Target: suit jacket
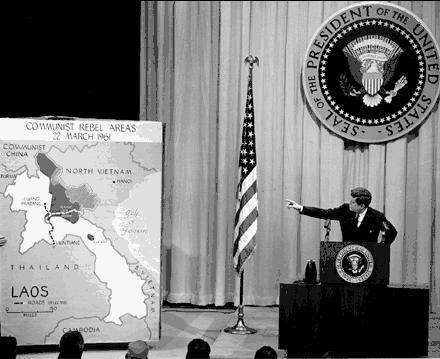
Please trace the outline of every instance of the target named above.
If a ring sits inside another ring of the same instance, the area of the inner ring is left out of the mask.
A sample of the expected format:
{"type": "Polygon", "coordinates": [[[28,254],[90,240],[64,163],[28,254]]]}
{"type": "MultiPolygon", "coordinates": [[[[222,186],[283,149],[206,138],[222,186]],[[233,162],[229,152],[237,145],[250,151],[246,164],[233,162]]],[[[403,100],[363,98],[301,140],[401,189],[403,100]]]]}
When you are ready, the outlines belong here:
{"type": "Polygon", "coordinates": [[[338,220],[342,231],[343,241],[356,242],[377,242],[380,230],[385,230],[385,243],[392,243],[396,237],[397,231],[393,225],[386,218],[384,214],[372,208],[368,207],[365,215],[359,227],[357,227],[357,220],[355,212],[350,211],[348,202],[339,207],[331,209],[325,209],[303,206],[303,210],[299,213],[316,218],[338,220]]]}

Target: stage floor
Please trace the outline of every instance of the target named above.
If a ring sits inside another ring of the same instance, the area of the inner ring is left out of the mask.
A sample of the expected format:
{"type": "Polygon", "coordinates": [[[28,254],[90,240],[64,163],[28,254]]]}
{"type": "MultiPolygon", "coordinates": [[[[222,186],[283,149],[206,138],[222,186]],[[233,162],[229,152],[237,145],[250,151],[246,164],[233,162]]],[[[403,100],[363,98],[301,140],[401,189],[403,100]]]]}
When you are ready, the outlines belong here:
{"type": "MultiPolygon", "coordinates": [[[[278,350],[278,307],[256,307],[246,306],[244,310],[244,319],[246,325],[257,330],[257,334],[245,335],[234,335],[223,332],[224,327],[233,326],[237,321],[237,312],[231,309],[214,309],[175,307],[163,307],[162,318],[162,335],[160,341],[150,343],[153,347],[149,354],[149,359],[162,359],[185,358],[188,342],[194,338],[201,338],[207,341],[211,347],[211,359],[230,358],[254,358],[255,351],[263,345],[271,345],[278,353],[278,358],[285,358],[287,353],[283,350],[278,350]]],[[[431,315],[430,322],[429,358],[440,358],[440,315],[431,315]]],[[[124,359],[126,350],[89,350],[83,353],[83,359],[124,359]]],[[[19,354],[17,359],[56,359],[59,353],[41,353],[19,354]]]]}

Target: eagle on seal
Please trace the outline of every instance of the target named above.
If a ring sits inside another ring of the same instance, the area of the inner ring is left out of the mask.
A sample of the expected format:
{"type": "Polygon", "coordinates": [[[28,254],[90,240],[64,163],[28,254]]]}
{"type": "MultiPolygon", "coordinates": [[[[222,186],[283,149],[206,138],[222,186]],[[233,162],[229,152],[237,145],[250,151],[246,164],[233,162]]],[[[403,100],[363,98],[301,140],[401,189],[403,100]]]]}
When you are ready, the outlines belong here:
{"type": "MultiPolygon", "coordinates": [[[[352,41],[344,47],[343,51],[348,60],[350,73],[357,84],[357,86],[350,84],[346,74],[341,74],[339,82],[344,94],[351,96],[355,96],[362,95],[363,103],[369,107],[375,107],[381,103],[382,97],[379,92],[383,86],[386,86],[394,75],[399,59],[403,51],[395,42],[390,39],[383,36],[375,35],[365,35],[352,41]]],[[[386,102],[391,102],[391,98],[396,94],[399,89],[396,82],[394,90],[385,92],[392,95],[386,98],[386,102]]],[[[400,88],[406,84],[406,79],[401,79],[400,88]]]]}

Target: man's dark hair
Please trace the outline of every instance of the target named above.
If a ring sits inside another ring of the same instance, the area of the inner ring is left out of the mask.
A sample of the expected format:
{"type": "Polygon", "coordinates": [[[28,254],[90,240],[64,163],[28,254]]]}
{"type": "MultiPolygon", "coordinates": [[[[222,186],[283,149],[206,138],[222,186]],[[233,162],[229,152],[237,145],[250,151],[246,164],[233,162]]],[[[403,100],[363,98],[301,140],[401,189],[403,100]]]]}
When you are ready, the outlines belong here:
{"type": "Polygon", "coordinates": [[[60,340],[59,347],[60,352],[58,358],[59,359],[65,358],[76,359],[80,359],[82,356],[84,345],[84,340],[82,334],[78,331],[69,331],[64,333],[60,340]]]}
{"type": "Polygon", "coordinates": [[[205,341],[202,339],[199,338],[191,340],[188,344],[186,358],[186,359],[195,358],[209,358],[210,356],[210,352],[211,350],[209,344],[205,341]]]}
{"type": "Polygon", "coordinates": [[[17,341],[15,337],[11,336],[1,336],[0,339],[0,347],[2,354],[1,358],[8,359],[15,359],[17,354],[17,341]]]}
{"type": "Polygon", "coordinates": [[[371,202],[372,196],[369,190],[365,188],[359,187],[355,188],[351,190],[351,196],[356,199],[355,200],[358,205],[364,204],[366,208],[367,207],[368,207],[371,202]]]}
{"type": "Polygon", "coordinates": [[[270,346],[262,346],[261,348],[256,351],[255,356],[254,358],[257,359],[261,358],[262,359],[266,358],[269,359],[275,359],[277,358],[277,354],[275,350],[270,346]]]}

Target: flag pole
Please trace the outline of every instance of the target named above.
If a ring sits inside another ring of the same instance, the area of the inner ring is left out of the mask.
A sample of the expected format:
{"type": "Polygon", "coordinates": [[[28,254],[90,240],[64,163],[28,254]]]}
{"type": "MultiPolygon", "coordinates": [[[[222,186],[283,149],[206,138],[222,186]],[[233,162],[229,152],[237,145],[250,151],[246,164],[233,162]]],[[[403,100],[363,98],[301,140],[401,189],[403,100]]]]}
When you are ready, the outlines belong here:
{"type": "Polygon", "coordinates": [[[238,317],[237,322],[234,326],[225,328],[224,331],[231,334],[253,334],[257,332],[257,330],[246,326],[244,322],[243,299],[243,283],[244,271],[241,272],[240,281],[240,300],[238,308],[238,317]]]}
{"type": "MultiPolygon", "coordinates": [[[[224,332],[232,334],[240,334],[244,335],[249,334],[253,334],[257,332],[257,330],[246,326],[244,322],[243,290],[244,282],[244,271],[242,268],[240,276],[240,291],[238,311],[238,318],[236,323],[234,326],[225,328],[224,332]]],[[[248,63],[249,65],[250,77],[252,80],[252,72],[254,63],[259,64],[258,58],[250,55],[245,58],[245,64],[248,63]]]]}

